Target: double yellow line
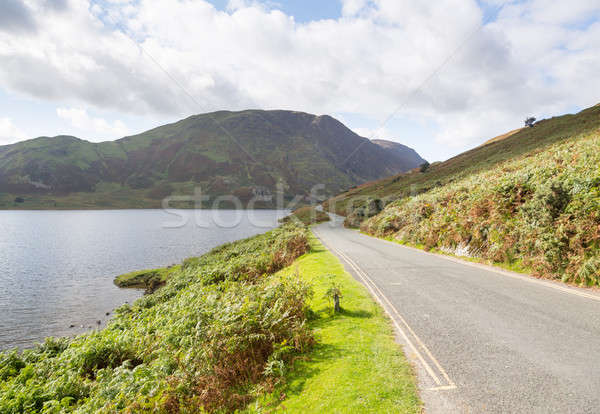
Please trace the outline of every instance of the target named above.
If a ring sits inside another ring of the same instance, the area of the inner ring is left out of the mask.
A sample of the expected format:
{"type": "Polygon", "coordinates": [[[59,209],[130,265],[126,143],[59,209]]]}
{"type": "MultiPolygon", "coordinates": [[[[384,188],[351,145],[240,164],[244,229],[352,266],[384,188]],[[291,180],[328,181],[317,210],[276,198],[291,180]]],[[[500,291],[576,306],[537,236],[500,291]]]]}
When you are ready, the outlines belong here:
{"type": "Polygon", "coordinates": [[[335,253],[345,261],[355,272],[360,278],[371,294],[381,305],[390,317],[394,325],[404,340],[436,385],[427,389],[432,391],[451,390],[457,388],[446,372],[424,343],[416,334],[406,321],[387,297],[383,293],[364,270],[355,262],[345,254],[337,249],[330,246],[313,230],[314,233],[329,250],[335,253]]]}

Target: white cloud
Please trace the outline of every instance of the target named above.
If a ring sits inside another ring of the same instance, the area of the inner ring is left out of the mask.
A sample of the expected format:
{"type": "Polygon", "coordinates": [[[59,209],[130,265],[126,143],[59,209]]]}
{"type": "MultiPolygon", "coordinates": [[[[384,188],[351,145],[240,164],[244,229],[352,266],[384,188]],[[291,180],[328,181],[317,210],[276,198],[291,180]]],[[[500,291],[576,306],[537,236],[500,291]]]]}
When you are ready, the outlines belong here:
{"type": "Polygon", "coordinates": [[[102,118],[90,116],[85,109],[77,108],[57,108],[56,112],[59,117],[69,122],[72,127],[93,135],[82,137],[94,141],[99,141],[110,140],[123,137],[130,132],[123,122],[119,120],[114,121],[111,123],[102,118]]]}
{"type": "Polygon", "coordinates": [[[361,11],[365,9],[368,4],[368,0],[342,0],[342,14],[347,17],[355,16],[361,11]]]}
{"type": "MultiPolygon", "coordinates": [[[[530,0],[506,3],[495,21],[477,30],[485,14],[476,0],[441,0],[437,2],[418,2],[406,0],[344,0],[340,19],[300,23],[263,1],[231,0],[229,11],[220,11],[203,0],[153,0],[96,2],[93,8],[87,1],[62,0],[67,6],[50,13],[42,0],[28,2],[33,30],[0,31],[0,86],[44,100],[77,102],[79,106],[146,115],[151,114],[173,117],[220,109],[269,108],[295,109],[316,113],[351,113],[380,122],[397,109],[401,118],[425,118],[438,124],[439,132],[436,136],[438,159],[520,125],[525,115],[545,116],[597,103],[600,81],[600,24],[587,24],[600,16],[597,0],[570,0],[567,5],[548,5],[548,1],[530,0]]],[[[101,128],[112,137],[119,128],[109,123],[101,128]]]]}
{"type": "Polygon", "coordinates": [[[368,138],[372,140],[375,139],[381,139],[385,140],[398,141],[399,138],[397,134],[392,131],[387,127],[383,126],[383,127],[372,128],[356,127],[352,129],[355,133],[362,137],[368,138]]]}
{"type": "Polygon", "coordinates": [[[20,128],[16,126],[10,118],[2,117],[0,120],[0,145],[5,145],[27,139],[27,135],[20,128]]]}
{"type": "Polygon", "coordinates": [[[355,127],[351,129],[357,134],[362,137],[367,137],[365,138],[373,139],[374,134],[373,130],[369,128],[359,127],[355,127]]]}

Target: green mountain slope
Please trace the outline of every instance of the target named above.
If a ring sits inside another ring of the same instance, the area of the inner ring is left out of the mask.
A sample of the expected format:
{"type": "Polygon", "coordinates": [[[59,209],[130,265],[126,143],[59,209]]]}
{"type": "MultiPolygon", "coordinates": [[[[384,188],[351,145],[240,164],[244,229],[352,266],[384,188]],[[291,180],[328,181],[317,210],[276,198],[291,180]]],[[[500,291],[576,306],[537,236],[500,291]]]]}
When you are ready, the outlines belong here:
{"type": "MultiPolygon", "coordinates": [[[[331,195],[354,185],[414,168],[416,164],[399,151],[383,148],[357,135],[333,118],[298,112],[249,110],[240,112],[223,111],[195,116],[136,135],[109,142],[93,143],[70,136],[44,137],[0,147],[0,208],[20,208],[153,207],[159,205],[165,196],[179,194],[192,195],[195,187],[200,187],[204,193],[213,196],[234,194],[244,202],[257,195],[274,194],[278,183],[283,184],[287,198],[297,195],[307,196],[313,186],[324,183],[324,193],[331,195]]],[[[258,206],[269,206],[273,204],[267,196],[258,206]]]]}
{"type": "MultiPolygon", "coordinates": [[[[418,171],[365,185],[353,193],[372,198],[367,202],[368,208],[362,207],[351,213],[349,221],[360,221],[358,211],[362,211],[362,217],[374,215],[361,223],[361,230],[370,234],[452,254],[463,256],[533,273],[539,276],[590,286],[600,284],[600,107],[596,106],[574,115],[567,115],[542,121],[536,125],[467,152],[422,172],[418,171]],[[376,211],[384,205],[383,211],[376,211]]],[[[352,197],[347,193],[337,198],[340,205],[352,205],[352,197]]]]}

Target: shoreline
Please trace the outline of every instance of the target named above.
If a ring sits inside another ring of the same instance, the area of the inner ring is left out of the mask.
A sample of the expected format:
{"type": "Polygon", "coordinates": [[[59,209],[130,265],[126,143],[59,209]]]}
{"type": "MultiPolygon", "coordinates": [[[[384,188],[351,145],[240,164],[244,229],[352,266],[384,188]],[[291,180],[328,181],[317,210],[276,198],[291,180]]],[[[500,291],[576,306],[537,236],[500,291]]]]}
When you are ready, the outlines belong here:
{"type": "MultiPolygon", "coordinates": [[[[61,210],[57,213],[0,213],[8,225],[5,241],[18,241],[1,255],[9,264],[5,287],[11,299],[6,302],[7,310],[0,322],[2,333],[0,337],[0,352],[16,349],[20,352],[34,348],[50,337],[62,337],[71,338],[104,328],[112,320],[115,310],[124,305],[131,305],[138,299],[162,286],[164,280],[154,285],[144,280],[115,283],[115,279],[130,274],[145,273],[139,269],[170,272],[177,270],[185,259],[205,254],[217,246],[245,239],[272,230],[278,226],[277,220],[290,212],[265,208],[258,211],[215,210],[214,214],[225,218],[234,215],[242,220],[239,226],[222,231],[213,224],[209,227],[199,229],[189,225],[185,231],[164,231],[159,227],[149,227],[163,216],[159,209],[118,209],[113,213],[108,210],[61,210]],[[24,243],[30,247],[38,261],[28,262],[18,260],[18,245],[24,243]],[[55,239],[58,235],[62,242],[49,249],[45,242],[55,239]],[[136,233],[148,241],[134,241],[136,233]],[[23,218],[33,225],[22,228],[23,218]],[[124,228],[118,223],[133,222],[124,228]],[[259,220],[255,224],[247,218],[259,220]],[[64,220],[53,220],[60,215],[64,220]],[[60,231],[56,234],[56,225],[60,231]]],[[[194,213],[186,210],[180,213],[192,217],[194,213]]],[[[210,212],[202,212],[207,215],[210,222],[210,212]]]]}

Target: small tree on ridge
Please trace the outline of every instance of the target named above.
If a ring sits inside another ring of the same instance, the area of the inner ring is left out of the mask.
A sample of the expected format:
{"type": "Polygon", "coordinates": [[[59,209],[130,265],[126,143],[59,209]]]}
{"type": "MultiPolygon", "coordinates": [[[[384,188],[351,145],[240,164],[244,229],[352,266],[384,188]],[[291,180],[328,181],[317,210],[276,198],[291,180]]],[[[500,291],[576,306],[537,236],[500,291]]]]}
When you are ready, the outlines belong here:
{"type": "Polygon", "coordinates": [[[527,117],[524,122],[526,127],[533,127],[536,120],[536,118],[534,117],[527,117]]]}

